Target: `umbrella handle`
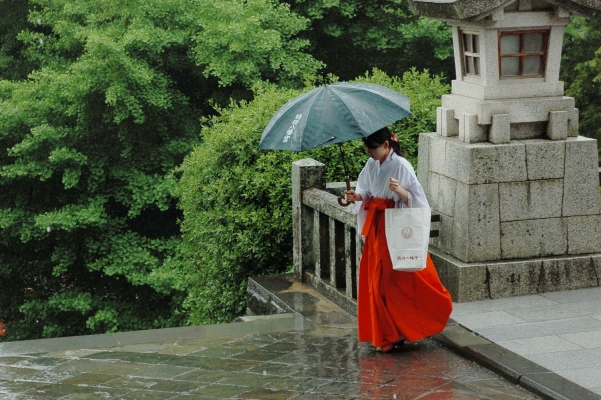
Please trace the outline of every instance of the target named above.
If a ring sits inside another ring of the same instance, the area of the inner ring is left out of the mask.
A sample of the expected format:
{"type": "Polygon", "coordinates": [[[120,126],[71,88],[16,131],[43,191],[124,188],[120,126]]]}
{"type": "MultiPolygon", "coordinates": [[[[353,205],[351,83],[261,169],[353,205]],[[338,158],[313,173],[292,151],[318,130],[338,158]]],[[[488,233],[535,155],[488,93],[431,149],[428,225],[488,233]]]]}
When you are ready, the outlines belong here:
{"type": "MultiPolygon", "coordinates": [[[[350,202],[346,203],[346,201],[342,198],[340,197],[336,200],[338,200],[338,204],[343,207],[346,207],[350,206],[350,205],[355,202],[350,202]]],[[[348,176],[345,176],[346,186],[346,191],[351,190],[350,181],[350,180],[348,176]]]]}

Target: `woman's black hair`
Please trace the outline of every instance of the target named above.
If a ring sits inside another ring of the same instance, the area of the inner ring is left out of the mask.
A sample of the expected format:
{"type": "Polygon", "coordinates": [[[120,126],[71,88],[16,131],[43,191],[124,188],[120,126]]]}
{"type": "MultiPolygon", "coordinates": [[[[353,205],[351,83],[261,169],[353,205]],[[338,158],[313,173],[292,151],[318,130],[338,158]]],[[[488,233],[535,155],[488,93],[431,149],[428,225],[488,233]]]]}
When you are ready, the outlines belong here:
{"type": "Polygon", "coordinates": [[[397,155],[404,157],[404,154],[401,150],[398,141],[393,140],[391,131],[386,127],[384,127],[368,136],[362,139],[364,143],[368,148],[373,149],[378,147],[387,141],[397,155]]]}

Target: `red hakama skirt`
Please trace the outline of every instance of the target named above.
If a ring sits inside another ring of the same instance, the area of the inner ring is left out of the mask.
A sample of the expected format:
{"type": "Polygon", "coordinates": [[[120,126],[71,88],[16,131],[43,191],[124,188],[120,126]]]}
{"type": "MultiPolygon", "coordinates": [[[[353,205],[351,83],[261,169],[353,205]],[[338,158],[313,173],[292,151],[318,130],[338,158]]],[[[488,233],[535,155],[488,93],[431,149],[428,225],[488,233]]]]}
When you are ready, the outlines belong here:
{"type": "Polygon", "coordinates": [[[452,302],[450,294],[442,284],[429,255],[425,270],[413,272],[404,272],[393,270],[385,234],[385,209],[394,207],[394,201],[375,198],[364,202],[367,213],[362,235],[366,237],[360,265],[358,296],[358,333],[359,341],[373,343],[374,346],[384,348],[402,339],[412,342],[440,333],[445,327],[452,310],[452,302]]]}

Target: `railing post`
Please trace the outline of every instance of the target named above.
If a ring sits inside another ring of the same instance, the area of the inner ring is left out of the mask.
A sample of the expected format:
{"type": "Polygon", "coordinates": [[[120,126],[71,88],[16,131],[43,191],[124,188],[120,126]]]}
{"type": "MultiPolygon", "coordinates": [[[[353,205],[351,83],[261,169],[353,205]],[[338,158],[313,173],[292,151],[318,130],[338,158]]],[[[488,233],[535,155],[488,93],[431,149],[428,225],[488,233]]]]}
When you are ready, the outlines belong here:
{"type": "Polygon", "coordinates": [[[293,220],[293,262],[296,280],[303,282],[304,269],[311,267],[314,263],[313,253],[313,222],[314,218],[312,210],[302,204],[302,194],[304,190],[313,187],[320,189],[325,189],[326,183],[325,165],[313,159],[304,159],[292,163],[292,198],[293,220]]]}
{"type": "Polygon", "coordinates": [[[345,244],[344,233],[344,224],[331,217],[329,219],[329,240],[330,262],[330,285],[335,288],[340,288],[344,287],[346,283],[344,278],[345,270],[345,253],[344,248],[345,244]]]}
{"type": "Polygon", "coordinates": [[[364,244],[364,240],[362,236],[356,231],[355,238],[355,261],[356,269],[355,267],[356,272],[355,283],[356,296],[358,296],[358,287],[360,271],[360,263],[364,244]]]}
{"type": "Polygon", "coordinates": [[[328,233],[329,229],[328,217],[320,212],[321,211],[315,209],[314,212],[313,235],[313,248],[315,276],[320,280],[327,279],[330,275],[330,271],[329,266],[330,262],[329,237],[328,233]]]}
{"type": "Polygon", "coordinates": [[[356,283],[357,285],[356,266],[356,230],[350,226],[345,224],[344,227],[344,240],[345,262],[346,293],[348,298],[357,298],[357,290],[356,283]]]}

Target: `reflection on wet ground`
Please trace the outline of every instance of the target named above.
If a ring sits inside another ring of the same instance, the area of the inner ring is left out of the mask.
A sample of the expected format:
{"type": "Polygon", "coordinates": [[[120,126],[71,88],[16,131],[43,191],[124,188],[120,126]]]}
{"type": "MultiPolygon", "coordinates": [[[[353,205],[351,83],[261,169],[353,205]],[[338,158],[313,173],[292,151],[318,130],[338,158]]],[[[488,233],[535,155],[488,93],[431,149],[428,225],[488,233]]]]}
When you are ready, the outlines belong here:
{"type": "Polygon", "coordinates": [[[145,347],[50,353],[0,357],[0,392],[4,398],[17,399],[60,398],[179,399],[226,398],[255,399],[355,399],[537,399],[533,395],[501,379],[491,372],[456,355],[431,339],[408,345],[400,351],[390,354],[376,353],[371,346],[357,341],[356,335],[346,333],[340,336],[319,335],[317,330],[301,332],[263,333],[226,338],[210,337],[183,340],[176,343],[159,345],[151,351],[144,351],[145,347]]]}
{"type": "Polygon", "coordinates": [[[304,293],[289,292],[291,307],[298,313],[247,318],[247,322],[240,322],[215,326],[182,328],[85,337],[0,344],[0,399],[225,399],[432,399],[539,399],[529,392],[502,379],[488,370],[459,356],[433,339],[408,344],[400,351],[388,354],[379,353],[369,344],[357,342],[355,319],[321,296],[303,288],[304,293]]]}

